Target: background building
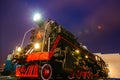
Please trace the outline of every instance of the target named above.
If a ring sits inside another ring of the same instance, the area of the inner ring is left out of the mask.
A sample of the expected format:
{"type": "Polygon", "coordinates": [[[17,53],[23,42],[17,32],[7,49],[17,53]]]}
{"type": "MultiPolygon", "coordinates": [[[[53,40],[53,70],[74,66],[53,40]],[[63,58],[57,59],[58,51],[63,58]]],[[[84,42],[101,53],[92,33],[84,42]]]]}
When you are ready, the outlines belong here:
{"type": "Polygon", "coordinates": [[[101,57],[102,57],[103,60],[108,64],[109,72],[109,77],[112,78],[120,78],[120,53],[111,53],[107,54],[97,53],[95,54],[101,57]]]}

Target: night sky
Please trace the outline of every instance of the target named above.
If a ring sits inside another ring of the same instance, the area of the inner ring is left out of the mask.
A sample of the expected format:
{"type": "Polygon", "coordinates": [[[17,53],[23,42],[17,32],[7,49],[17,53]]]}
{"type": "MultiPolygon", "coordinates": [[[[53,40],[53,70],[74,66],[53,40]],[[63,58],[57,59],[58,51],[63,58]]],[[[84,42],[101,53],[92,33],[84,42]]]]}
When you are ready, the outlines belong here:
{"type": "MultiPolygon", "coordinates": [[[[0,63],[1,63],[5,62],[7,56],[15,47],[21,43],[24,33],[29,29],[36,26],[32,19],[34,13],[39,12],[41,13],[45,20],[48,18],[55,20],[66,29],[70,31],[77,37],[78,37],[78,42],[82,43],[82,44],[87,46],[89,50],[93,53],[101,52],[102,53],[120,53],[120,0],[0,0],[0,63]]],[[[28,40],[26,37],[26,41],[25,44],[28,40]]]]}

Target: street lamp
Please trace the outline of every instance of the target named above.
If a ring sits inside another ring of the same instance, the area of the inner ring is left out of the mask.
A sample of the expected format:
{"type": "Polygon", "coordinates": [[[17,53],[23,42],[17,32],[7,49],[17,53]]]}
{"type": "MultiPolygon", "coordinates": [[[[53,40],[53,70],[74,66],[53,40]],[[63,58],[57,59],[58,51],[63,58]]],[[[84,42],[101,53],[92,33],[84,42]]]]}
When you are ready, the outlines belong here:
{"type": "MultiPolygon", "coordinates": [[[[38,22],[42,19],[42,15],[38,13],[37,13],[33,16],[33,20],[36,22],[38,22]]],[[[25,38],[28,32],[29,33],[33,28],[34,30],[33,26],[32,28],[28,29],[24,34],[21,44],[21,47],[23,47],[23,45],[25,38]]]]}
{"type": "Polygon", "coordinates": [[[35,22],[39,22],[42,18],[42,15],[40,13],[36,13],[33,18],[33,19],[35,22]]]}
{"type": "MultiPolygon", "coordinates": [[[[16,53],[17,53],[18,56],[22,50],[23,44],[27,34],[28,33],[35,28],[33,28],[33,27],[29,29],[24,33],[20,46],[18,48],[17,46],[14,53],[14,49],[13,52],[13,56],[15,52],[16,53]]],[[[42,15],[38,13],[36,13],[33,18],[33,19],[35,22],[39,22],[42,18],[42,15]]],[[[40,47],[39,43],[38,45],[37,43],[35,46],[35,49],[39,49],[40,47]]]]}

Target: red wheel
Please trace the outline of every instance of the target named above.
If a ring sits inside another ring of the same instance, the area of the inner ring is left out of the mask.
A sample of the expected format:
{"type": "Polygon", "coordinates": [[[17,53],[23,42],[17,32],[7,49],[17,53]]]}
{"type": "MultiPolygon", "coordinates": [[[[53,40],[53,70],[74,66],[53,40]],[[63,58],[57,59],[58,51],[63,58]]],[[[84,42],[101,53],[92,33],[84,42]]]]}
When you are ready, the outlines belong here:
{"type": "Polygon", "coordinates": [[[49,80],[51,77],[52,73],[52,69],[50,65],[49,64],[45,64],[42,66],[41,73],[41,78],[44,80],[49,80]]]}
{"type": "Polygon", "coordinates": [[[74,72],[71,72],[68,77],[68,79],[71,79],[69,80],[76,78],[74,76],[74,72]]]}
{"type": "Polygon", "coordinates": [[[76,78],[79,79],[81,78],[81,72],[82,71],[78,70],[76,72],[76,78]]]}

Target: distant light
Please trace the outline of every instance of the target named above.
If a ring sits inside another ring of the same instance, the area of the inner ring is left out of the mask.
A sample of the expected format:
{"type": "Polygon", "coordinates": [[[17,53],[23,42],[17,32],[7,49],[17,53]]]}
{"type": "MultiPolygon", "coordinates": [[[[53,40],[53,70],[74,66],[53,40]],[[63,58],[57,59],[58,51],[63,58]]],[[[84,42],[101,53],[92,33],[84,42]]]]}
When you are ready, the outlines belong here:
{"type": "Polygon", "coordinates": [[[97,28],[99,30],[103,29],[102,28],[102,25],[98,25],[97,28]]]}
{"type": "Polygon", "coordinates": [[[40,13],[36,13],[33,18],[34,21],[37,22],[35,21],[40,21],[42,19],[42,15],[40,13]]]}
{"type": "Polygon", "coordinates": [[[5,66],[5,63],[3,63],[3,66],[5,66]]]}
{"type": "Polygon", "coordinates": [[[40,48],[40,44],[39,43],[35,43],[34,46],[35,49],[39,49],[40,48]]]}

